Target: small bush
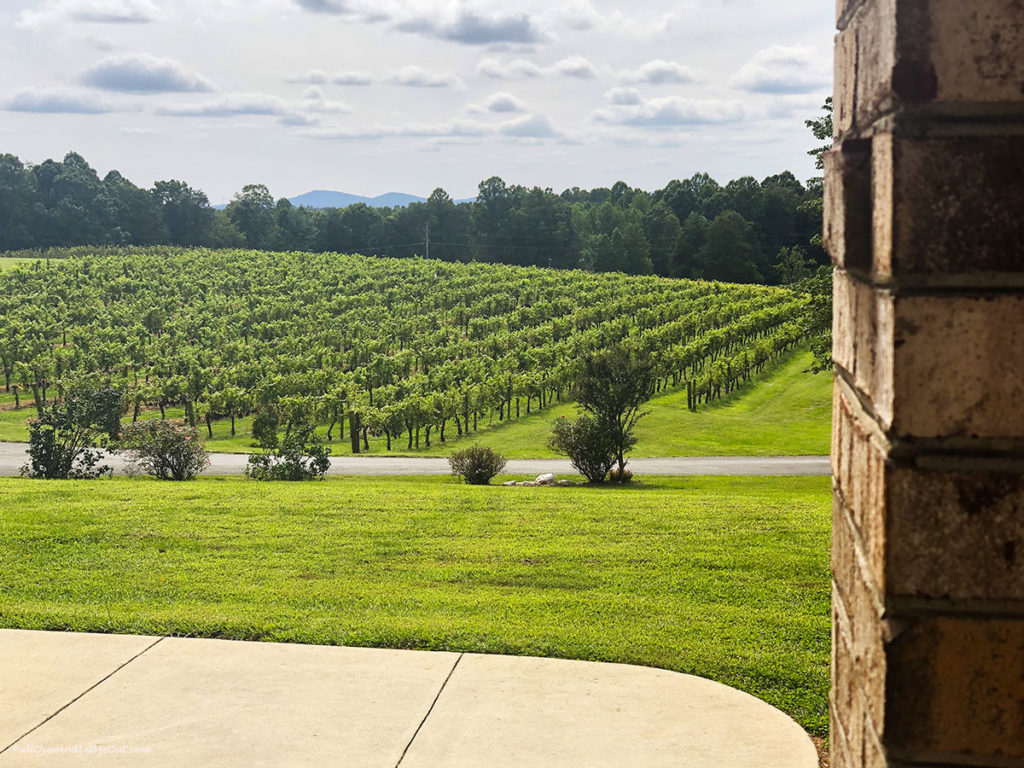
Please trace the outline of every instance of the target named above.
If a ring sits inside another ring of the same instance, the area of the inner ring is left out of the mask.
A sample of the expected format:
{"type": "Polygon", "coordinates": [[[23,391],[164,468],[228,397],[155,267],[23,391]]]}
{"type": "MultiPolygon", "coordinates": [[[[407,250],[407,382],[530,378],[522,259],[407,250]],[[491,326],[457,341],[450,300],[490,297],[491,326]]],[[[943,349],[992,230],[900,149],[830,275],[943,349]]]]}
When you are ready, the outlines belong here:
{"type": "Polygon", "coordinates": [[[194,428],[180,427],[163,420],[153,420],[134,424],[123,433],[122,448],[127,451],[130,472],[149,475],[161,480],[174,481],[193,481],[208,465],[208,453],[194,428]]]}
{"type": "Polygon", "coordinates": [[[53,401],[29,426],[29,462],[20,470],[23,476],[40,479],[93,479],[112,472],[108,466],[99,464],[104,455],[99,448],[116,439],[122,410],[122,394],[109,386],[96,389],[86,387],[70,390],[63,401],[53,401]]]}
{"type": "Polygon", "coordinates": [[[507,461],[501,454],[487,447],[475,445],[453,454],[448,460],[454,475],[462,477],[467,484],[478,485],[486,485],[505,468],[507,461]]]}
{"type": "Polygon", "coordinates": [[[613,430],[606,428],[597,420],[590,416],[584,415],[574,421],[564,418],[556,420],[553,425],[553,432],[548,442],[549,447],[557,453],[568,456],[573,467],[592,483],[603,483],[617,458],[617,444],[616,435],[613,430]]]}
{"type": "Polygon", "coordinates": [[[323,478],[330,466],[330,451],[314,433],[314,426],[310,424],[290,425],[285,435],[271,452],[251,455],[249,459],[246,474],[251,478],[264,481],[297,481],[318,480],[323,478]]]}
{"type": "Polygon", "coordinates": [[[608,479],[612,482],[621,483],[625,484],[631,482],[633,474],[630,470],[614,468],[609,473],[608,479]]]}

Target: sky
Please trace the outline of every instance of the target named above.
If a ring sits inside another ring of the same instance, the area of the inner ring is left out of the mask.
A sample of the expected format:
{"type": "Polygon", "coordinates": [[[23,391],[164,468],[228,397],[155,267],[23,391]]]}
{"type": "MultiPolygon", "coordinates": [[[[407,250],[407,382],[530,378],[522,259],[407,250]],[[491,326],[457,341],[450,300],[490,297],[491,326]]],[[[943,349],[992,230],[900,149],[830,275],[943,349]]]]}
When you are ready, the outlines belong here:
{"type": "Polygon", "coordinates": [[[77,150],[102,174],[114,168],[141,186],[175,177],[203,189],[214,203],[226,202],[246,183],[265,183],[277,198],[323,188],[371,196],[396,191],[424,196],[441,186],[455,198],[473,197],[480,180],[497,175],[512,183],[553,188],[609,186],[619,180],[651,190],[704,171],[723,182],[748,174],[760,178],[789,169],[803,180],[817,174],[806,152],[816,143],[803,121],[817,115],[832,86],[833,3],[796,0],[632,0],[629,4],[592,0],[510,0],[483,2],[443,0],[0,0],[0,150],[35,164],[77,150]]]}

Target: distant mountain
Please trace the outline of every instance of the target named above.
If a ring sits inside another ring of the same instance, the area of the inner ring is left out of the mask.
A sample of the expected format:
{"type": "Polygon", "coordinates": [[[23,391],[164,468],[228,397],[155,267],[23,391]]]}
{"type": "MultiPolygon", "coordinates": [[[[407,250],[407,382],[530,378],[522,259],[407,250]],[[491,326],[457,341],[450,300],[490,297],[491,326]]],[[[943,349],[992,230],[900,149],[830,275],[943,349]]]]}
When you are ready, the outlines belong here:
{"type": "MultiPolygon", "coordinates": [[[[426,202],[426,198],[403,193],[391,192],[373,198],[335,191],[315,190],[289,199],[292,204],[297,207],[303,206],[316,209],[335,208],[344,208],[359,203],[363,203],[372,208],[395,207],[405,207],[412,203],[419,203],[426,202]]],[[[475,202],[476,198],[470,198],[453,201],[458,204],[475,202]]],[[[226,208],[227,204],[212,206],[219,210],[226,208]]]]}
{"type": "Polygon", "coordinates": [[[376,208],[385,207],[403,207],[415,202],[425,202],[426,198],[395,192],[389,193],[372,198],[335,191],[315,190],[290,199],[293,205],[314,208],[343,208],[359,203],[364,203],[368,206],[376,208]]]}

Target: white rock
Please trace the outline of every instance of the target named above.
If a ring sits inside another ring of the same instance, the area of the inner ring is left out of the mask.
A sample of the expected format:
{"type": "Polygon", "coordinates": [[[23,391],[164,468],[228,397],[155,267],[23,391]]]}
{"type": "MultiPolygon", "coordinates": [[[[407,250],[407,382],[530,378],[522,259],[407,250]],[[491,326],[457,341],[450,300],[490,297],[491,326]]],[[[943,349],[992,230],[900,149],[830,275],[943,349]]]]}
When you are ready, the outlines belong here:
{"type": "Polygon", "coordinates": [[[571,481],[567,480],[561,480],[556,483],[558,487],[571,487],[575,484],[571,481]]]}
{"type": "Polygon", "coordinates": [[[517,485],[516,481],[512,480],[511,481],[507,481],[503,483],[502,484],[503,487],[510,487],[515,486],[517,485]]]}
{"type": "Polygon", "coordinates": [[[520,483],[519,482],[519,486],[524,487],[535,487],[539,484],[533,481],[525,481],[520,483]]]}
{"type": "Polygon", "coordinates": [[[539,485],[550,485],[556,483],[556,476],[552,473],[545,473],[547,474],[542,474],[537,477],[535,482],[539,485]]]}

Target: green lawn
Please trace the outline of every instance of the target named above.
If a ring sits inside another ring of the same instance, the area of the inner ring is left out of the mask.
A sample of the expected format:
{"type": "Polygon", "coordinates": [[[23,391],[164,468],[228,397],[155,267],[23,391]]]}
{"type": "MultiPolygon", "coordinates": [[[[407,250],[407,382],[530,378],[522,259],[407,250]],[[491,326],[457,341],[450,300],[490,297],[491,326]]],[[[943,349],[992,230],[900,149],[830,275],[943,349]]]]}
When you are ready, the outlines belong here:
{"type": "Polygon", "coordinates": [[[484,488],[459,485],[451,478],[336,478],[318,484],[263,484],[239,478],[218,478],[183,484],[121,479],[82,482],[0,479],[0,627],[162,634],[552,656],[650,665],[701,675],[748,691],[787,711],[815,735],[826,734],[829,675],[829,480],[825,478],[665,478],[626,488],[484,488]]]}
{"type": "MultiPolygon", "coordinates": [[[[649,414],[640,423],[634,456],[823,455],[829,453],[831,405],[831,377],[826,374],[813,375],[806,372],[811,360],[809,352],[802,352],[729,397],[693,412],[687,411],[685,388],[657,396],[648,404],[649,414]]],[[[526,416],[515,422],[485,426],[470,438],[439,443],[435,432],[433,447],[408,450],[405,438],[395,441],[393,455],[443,456],[474,441],[491,446],[510,458],[547,458],[554,455],[545,445],[553,418],[576,415],[573,404],[558,404],[540,413],[526,416]]],[[[237,421],[237,436],[230,436],[230,422],[214,423],[214,438],[208,441],[209,450],[221,452],[247,452],[251,450],[251,418],[237,421]]],[[[0,441],[27,441],[26,421],[35,412],[30,408],[14,412],[12,396],[0,396],[0,441]]],[[[348,441],[338,441],[336,430],[332,450],[335,455],[350,454],[348,441]]],[[[387,454],[384,438],[372,439],[370,453],[387,454]]],[[[169,409],[168,417],[183,418],[182,409],[169,409]]],[[[454,425],[450,425],[449,437],[454,437],[454,425]]]]}
{"type": "Polygon", "coordinates": [[[31,264],[39,259],[15,257],[0,257],[0,272],[13,268],[17,266],[31,264]]]}

